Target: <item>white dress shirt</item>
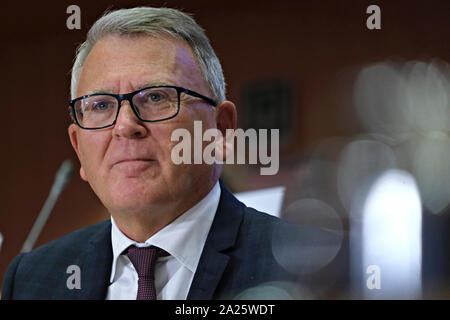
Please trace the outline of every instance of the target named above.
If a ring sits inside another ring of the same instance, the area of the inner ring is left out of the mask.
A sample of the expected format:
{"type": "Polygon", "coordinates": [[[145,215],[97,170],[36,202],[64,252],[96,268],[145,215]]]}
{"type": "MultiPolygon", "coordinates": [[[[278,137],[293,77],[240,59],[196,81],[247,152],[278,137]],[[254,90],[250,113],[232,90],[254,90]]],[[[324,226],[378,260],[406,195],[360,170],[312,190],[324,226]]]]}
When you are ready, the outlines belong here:
{"type": "Polygon", "coordinates": [[[113,260],[110,281],[106,299],[111,300],[135,300],[137,296],[138,284],[138,275],[133,265],[127,256],[121,253],[132,244],[138,247],[144,247],[152,245],[163,249],[171,255],[158,258],[155,267],[155,286],[158,300],[182,300],[186,299],[207,237],[219,203],[221,192],[219,182],[213,188],[207,196],[168,225],[153,235],[143,243],[138,243],[130,239],[120,231],[113,218],[111,217],[112,226],[111,235],[113,254],[113,260]]]}

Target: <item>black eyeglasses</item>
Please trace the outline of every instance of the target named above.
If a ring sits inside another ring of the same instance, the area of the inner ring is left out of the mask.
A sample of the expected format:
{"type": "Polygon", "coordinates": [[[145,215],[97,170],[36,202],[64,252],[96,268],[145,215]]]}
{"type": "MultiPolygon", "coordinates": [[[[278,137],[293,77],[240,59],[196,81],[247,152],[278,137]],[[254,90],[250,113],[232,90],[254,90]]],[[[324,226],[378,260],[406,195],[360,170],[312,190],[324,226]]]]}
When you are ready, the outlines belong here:
{"type": "Polygon", "coordinates": [[[217,103],[212,99],[191,90],[185,88],[174,86],[151,86],[126,94],[111,94],[103,93],[86,95],[69,101],[71,116],[74,121],[80,128],[91,130],[107,128],[115,124],[121,107],[122,101],[126,100],[130,102],[131,107],[138,119],[145,122],[157,122],[167,120],[175,117],[179,113],[180,107],[180,98],[182,93],[202,99],[212,106],[217,106],[217,103]]]}

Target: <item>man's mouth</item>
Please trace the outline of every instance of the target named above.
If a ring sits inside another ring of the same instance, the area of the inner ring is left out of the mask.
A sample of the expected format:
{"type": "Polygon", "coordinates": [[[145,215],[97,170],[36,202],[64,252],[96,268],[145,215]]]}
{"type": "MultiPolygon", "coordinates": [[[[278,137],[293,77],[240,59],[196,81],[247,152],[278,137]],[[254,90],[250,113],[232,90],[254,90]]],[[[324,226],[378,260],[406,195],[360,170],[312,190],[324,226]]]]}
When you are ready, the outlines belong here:
{"type": "Polygon", "coordinates": [[[124,173],[128,177],[138,177],[145,171],[150,169],[154,167],[157,162],[156,160],[148,158],[127,158],[116,162],[113,166],[114,169],[117,169],[124,173]]]}
{"type": "Polygon", "coordinates": [[[133,163],[146,162],[150,162],[155,161],[154,159],[146,158],[128,158],[126,159],[120,160],[115,163],[115,165],[125,163],[133,163]]]}

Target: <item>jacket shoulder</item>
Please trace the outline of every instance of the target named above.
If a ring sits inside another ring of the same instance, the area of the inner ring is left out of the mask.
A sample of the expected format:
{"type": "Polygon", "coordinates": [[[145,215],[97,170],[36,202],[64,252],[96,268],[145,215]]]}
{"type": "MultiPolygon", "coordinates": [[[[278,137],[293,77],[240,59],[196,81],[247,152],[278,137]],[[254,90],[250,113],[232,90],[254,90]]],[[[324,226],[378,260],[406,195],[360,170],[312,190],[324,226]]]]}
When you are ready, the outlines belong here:
{"type": "Polygon", "coordinates": [[[273,237],[274,233],[280,232],[285,233],[298,233],[300,226],[278,217],[264,212],[259,211],[255,209],[244,205],[244,210],[242,226],[241,225],[242,230],[241,233],[244,233],[248,236],[254,235],[256,233],[260,233],[262,237],[273,237]]]}
{"type": "Polygon", "coordinates": [[[86,246],[98,235],[102,233],[102,231],[107,232],[111,224],[109,220],[108,220],[75,231],[43,245],[25,254],[23,258],[23,263],[28,263],[38,259],[42,263],[42,259],[58,261],[70,259],[71,260],[85,250],[86,246]]]}
{"type": "Polygon", "coordinates": [[[110,227],[111,222],[108,220],[77,230],[72,232],[59,238],[45,244],[27,253],[26,254],[26,258],[30,257],[37,256],[44,254],[48,254],[49,251],[59,251],[63,250],[68,254],[79,251],[82,248],[96,235],[103,230],[110,227]]]}
{"type": "Polygon", "coordinates": [[[20,253],[13,259],[8,268],[3,282],[2,299],[11,299],[17,297],[13,289],[17,287],[26,287],[33,284],[37,287],[42,283],[46,282],[51,283],[54,276],[51,274],[58,270],[59,274],[64,274],[65,268],[69,265],[75,264],[83,259],[83,255],[90,242],[100,236],[104,237],[109,235],[108,228],[110,229],[110,220],[82,228],[34,249],[27,253],[20,253]]]}

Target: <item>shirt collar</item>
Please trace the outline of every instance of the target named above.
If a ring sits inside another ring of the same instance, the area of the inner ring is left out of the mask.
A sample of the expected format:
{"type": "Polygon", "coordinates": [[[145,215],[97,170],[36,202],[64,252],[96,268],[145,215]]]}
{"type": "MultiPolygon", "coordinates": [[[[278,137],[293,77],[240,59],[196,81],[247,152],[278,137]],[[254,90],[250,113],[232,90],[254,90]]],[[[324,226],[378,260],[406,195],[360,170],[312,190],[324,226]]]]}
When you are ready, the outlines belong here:
{"type": "Polygon", "coordinates": [[[111,217],[112,228],[111,233],[111,237],[113,253],[113,261],[110,282],[114,281],[116,269],[117,261],[122,252],[131,245],[142,247],[153,245],[159,247],[167,252],[192,272],[195,273],[205,242],[217,210],[221,193],[220,185],[218,181],[211,191],[199,202],[176,219],[171,223],[153,235],[143,243],[139,243],[129,238],[120,231],[113,218],[111,217]]]}

